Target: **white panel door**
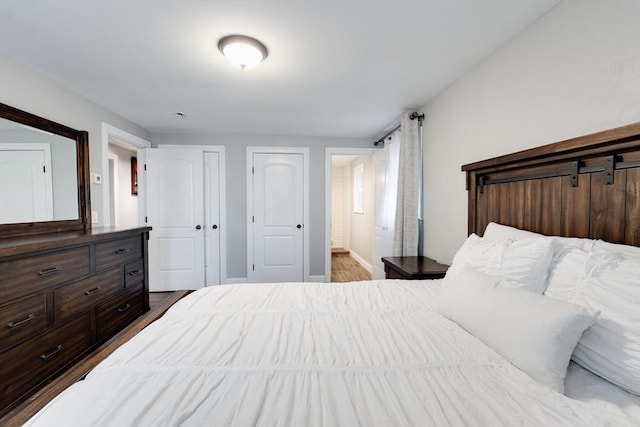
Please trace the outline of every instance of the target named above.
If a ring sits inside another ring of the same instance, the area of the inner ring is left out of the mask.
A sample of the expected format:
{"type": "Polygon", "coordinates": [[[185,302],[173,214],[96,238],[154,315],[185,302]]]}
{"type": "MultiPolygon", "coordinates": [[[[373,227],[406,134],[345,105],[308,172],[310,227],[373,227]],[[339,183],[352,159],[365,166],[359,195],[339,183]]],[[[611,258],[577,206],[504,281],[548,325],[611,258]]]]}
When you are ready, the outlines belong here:
{"type": "Polygon", "coordinates": [[[374,176],[375,198],[375,214],[373,244],[373,248],[372,252],[373,262],[372,279],[385,279],[384,266],[380,258],[392,255],[394,223],[395,216],[397,184],[397,147],[388,142],[385,147],[374,154],[374,176]]]}
{"type": "Polygon", "coordinates": [[[303,281],[304,237],[303,227],[304,211],[304,160],[302,154],[254,153],[253,158],[253,260],[253,277],[255,282],[278,282],[303,281]]]}
{"type": "Polygon", "coordinates": [[[205,286],[217,285],[221,282],[220,275],[220,173],[219,154],[212,152],[204,152],[204,203],[205,219],[204,223],[205,255],[205,286]]]}
{"type": "Polygon", "coordinates": [[[146,149],[147,224],[153,228],[150,233],[149,246],[149,286],[151,291],[167,291],[185,289],[197,289],[204,286],[204,242],[203,169],[203,152],[192,150],[158,149],[146,149]]]}
{"type": "Polygon", "coordinates": [[[17,144],[0,144],[0,204],[4,206],[0,210],[0,223],[15,223],[53,220],[53,209],[50,146],[47,144],[28,144],[29,149],[17,148],[17,144]]]}

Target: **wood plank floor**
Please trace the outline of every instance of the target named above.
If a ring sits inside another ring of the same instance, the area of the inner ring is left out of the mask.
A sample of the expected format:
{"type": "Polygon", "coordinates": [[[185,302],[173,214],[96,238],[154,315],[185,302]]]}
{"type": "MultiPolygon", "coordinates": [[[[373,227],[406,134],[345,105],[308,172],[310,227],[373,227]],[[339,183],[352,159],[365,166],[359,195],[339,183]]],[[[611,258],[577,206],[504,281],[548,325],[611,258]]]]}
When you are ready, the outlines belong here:
{"type": "Polygon", "coordinates": [[[332,253],[331,264],[331,282],[345,282],[358,281],[371,280],[371,274],[366,269],[347,253],[339,253],[332,253]]]}
{"type": "Polygon", "coordinates": [[[171,291],[167,292],[149,292],[149,302],[150,310],[152,311],[162,305],[164,301],[173,296],[175,292],[171,291]]]}

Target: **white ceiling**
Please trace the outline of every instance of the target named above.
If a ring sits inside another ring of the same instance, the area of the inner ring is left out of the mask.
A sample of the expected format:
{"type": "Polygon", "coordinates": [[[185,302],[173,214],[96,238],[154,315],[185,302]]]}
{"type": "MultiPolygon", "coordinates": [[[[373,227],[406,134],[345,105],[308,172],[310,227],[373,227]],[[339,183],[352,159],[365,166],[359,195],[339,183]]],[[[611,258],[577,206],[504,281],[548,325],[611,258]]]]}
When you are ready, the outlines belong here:
{"type": "Polygon", "coordinates": [[[481,61],[557,4],[560,0],[489,0],[361,1],[303,0],[296,1],[94,0],[0,0],[0,52],[66,86],[152,132],[202,132],[373,138],[395,123],[402,112],[420,108],[474,65],[481,61]],[[233,68],[217,50],[217,42],[222,36],[237,33],[259,38],[269,49],[268,59],[256,69],[243,71],[233,68]],[[178,111],[186,113],[184,120],[173,116],[178,111]]]}

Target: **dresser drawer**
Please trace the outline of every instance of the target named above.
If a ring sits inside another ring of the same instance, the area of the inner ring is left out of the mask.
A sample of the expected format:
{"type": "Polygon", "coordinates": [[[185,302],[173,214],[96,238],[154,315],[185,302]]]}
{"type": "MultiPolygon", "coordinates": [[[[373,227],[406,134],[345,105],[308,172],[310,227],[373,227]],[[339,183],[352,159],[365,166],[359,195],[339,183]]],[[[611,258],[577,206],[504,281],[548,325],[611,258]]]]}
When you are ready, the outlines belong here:
{"type": "Polygon", "coordinates": [[[110,267],[122,264],[126,262],[134,261],[142,258],[142,241],[140,237],[132,237],[129,238],[101,243],[96,244],[96,270],[99,271],[104,270],[110,267]]]}
{"type": "Polygon", "coordinates": [[[46,306],[48,293],[43,293],[27,297],[0,308],[0,351],[5,349],[44,330],[47,325],[46,306]]]}
{"type": "Polygon", "coordinates": [[[85,314],[42,335],[36,337],[0,355],[0,403],[0,407],[4,407],[35,386],[40,382],[88,349],[91,344],[91,322],[90,313],[85,314]]]}
{"type": "Polygon", "coordinates": [[[90,270],[89,247],[82,247],[40,255],[0,263],[0,301],[8,301],[53,286],[88,275],[90,270]]]}
{"type": "Polygon", "coordinates": [[[122,272],[122,268],[116,268],[106,272],[81,280],[54,290],[54,313],[55,321],[59,322],[81,312],[89,310],[96,304],[117,293],[123,289],[124,282],[122,272]]]}
{"type": "Polygon", "coordinates": [[[144,311],[143,306],[143,284],[139,283],[138,285],[102,303],[96,307],[96,316],[97,338],[100,341],[110,336],[119,329],[130,322],[144,311]]]}
{"type": "Polygon", "coordinates": [[[139,261],[125,265],[125,287],[129,288],[143,281],[144,279],[144,264],[143,260],[139,260],[139,261]]]}

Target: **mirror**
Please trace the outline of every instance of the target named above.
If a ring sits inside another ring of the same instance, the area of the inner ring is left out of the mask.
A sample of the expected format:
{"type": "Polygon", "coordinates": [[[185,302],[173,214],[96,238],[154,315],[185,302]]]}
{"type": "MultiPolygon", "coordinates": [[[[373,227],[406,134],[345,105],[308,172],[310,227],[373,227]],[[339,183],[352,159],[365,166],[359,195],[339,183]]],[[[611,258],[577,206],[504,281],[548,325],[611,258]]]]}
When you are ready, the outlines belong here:
{"type": "Polygon", "coordinates": [[[88,143],[87,132],[75,130],[48,120],[0,103],[0,237],[7,237],[61,231],[87,229],[90,204],[88,190],[88,143]]]}

